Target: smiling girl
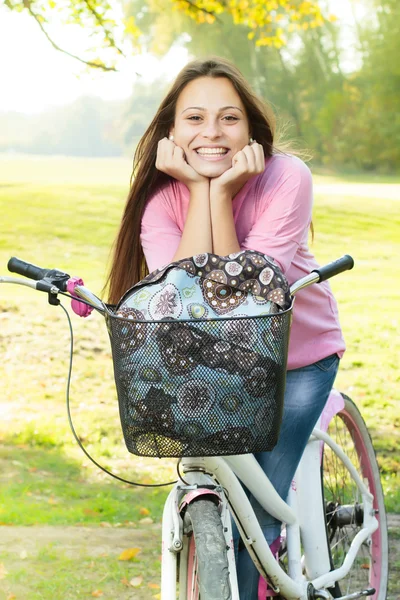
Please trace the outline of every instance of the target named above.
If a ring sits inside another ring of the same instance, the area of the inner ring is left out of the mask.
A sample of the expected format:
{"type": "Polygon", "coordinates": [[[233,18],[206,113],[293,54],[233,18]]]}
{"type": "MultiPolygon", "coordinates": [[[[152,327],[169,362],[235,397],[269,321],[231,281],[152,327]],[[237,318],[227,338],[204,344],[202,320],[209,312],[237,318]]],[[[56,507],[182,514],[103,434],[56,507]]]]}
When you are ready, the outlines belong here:
{"type": "MultiPolygon", "coordinates": [[[[117,238],[109,282],[109,301],[115,304],[127,290],[147,273],[177,260],[208,252],[223,256],[244,250],[255,250],[274,258],[291,283],[319,266],[307,246],[312,210],[312,181],[309,169],[299,158],[278,151],[274,145],[274,120],[269,108],[255,95],[236,67],[224,59],[212,58],[190,62],[179,74],[140,142],[135,155],[132,185],[117,238]]],[[[290,339],[284,413],[279,440],[273,451],[256,455],[257,459],[282,498],[286,498],[290,484],[307,441],[329,395],[345,347],[339,323],[336,303],[328,282],[305,288],[297,297],[290,339]]],[[[273,594],[259,578],[258,573],[246,550],[238,551],[238,575],[241,600],[256,600],[273,594]]],[[[262,509],[254,498],[250,499],[267,540],[274,552],[279,548],[281,524],[262,509]]]]}

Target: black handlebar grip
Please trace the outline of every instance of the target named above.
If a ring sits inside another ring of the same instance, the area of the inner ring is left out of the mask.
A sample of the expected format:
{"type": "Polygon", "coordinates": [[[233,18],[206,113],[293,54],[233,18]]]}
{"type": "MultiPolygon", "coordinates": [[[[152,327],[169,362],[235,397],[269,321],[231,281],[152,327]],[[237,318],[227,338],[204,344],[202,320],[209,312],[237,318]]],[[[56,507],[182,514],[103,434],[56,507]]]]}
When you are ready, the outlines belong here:
{"type": "Polygon", "coordinates": [[[319,274],[320,278],[318,283],[326,280],[347,270],[351,270],[354,266],[354,262],[353,258],[349,255],[344,255],[344,256],[322,267],[313,270],[312,272],[315,272],[319,274]]]}
{"type": "Polygon", "coordinates": [[[30,263],[21,260],[15,257],[11,257],[9,261],[7,267],[9,271],[37,281],[44,278],[50,269],[44,269],[30,263]]]}

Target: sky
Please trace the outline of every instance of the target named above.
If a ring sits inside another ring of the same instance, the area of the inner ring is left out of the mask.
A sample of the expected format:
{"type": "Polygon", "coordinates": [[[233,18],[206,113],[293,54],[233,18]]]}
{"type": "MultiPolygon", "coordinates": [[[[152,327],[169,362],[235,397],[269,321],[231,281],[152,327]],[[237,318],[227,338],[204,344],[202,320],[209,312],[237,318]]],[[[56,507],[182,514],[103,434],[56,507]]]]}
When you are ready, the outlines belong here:
{"type": "MultiPolygon", "coordinates": [[[[187,52],[181,48],[174,48],[161,60],[149,55],[137,56],[124,63],[119,73],[105,73],[95,69],[89,69],[77,61],[54,49],[43,35],[38,26],[28,14],[13,14],[5,6],[0,4],[0,111],[10,110],[27,113],[38,113],[51,107],[72,103],[78,96],[89,95],[98,96],[106,100],[126,99],[132,92],[134,83],[139,77],[148,82],[163,74],[168,74],[172,79],[188,60],[187,52]]],[[[54,32],[53,36],[59,45],[72,53],[81,55],[87,41],[87,36],[83,30],[77,28],[72,35],[70,26],[54,32]]],[[[335,14],[346,20],[351,18],[350,4],[351,0],[331,0],[335,14]]]]}
{"type": "MultiPolygon", "coordinates": [[[[123,99],[131,95],[134,82],[138,80],[150,81],[163,74],[170,74],[171,79],[187,61],[187,51],[181,48],[176,48],[171,51],[161,60],[149,55],[137,56],[124,64],[118,73],[89,69],[78,61],[54,49],[45,37],[36,23],[28,14],[14,14],[0,3],[0,111],[14,110],[18,112],[33,113],[41,112],[51,107],[72,103],[78,96],[95,95],[107,100],[123,99]]],[[[61,47],[81,57],[87,41],[86,33],[78,27],[72,32],[70,27],[54,31],[53,37],[61,47]]]]}

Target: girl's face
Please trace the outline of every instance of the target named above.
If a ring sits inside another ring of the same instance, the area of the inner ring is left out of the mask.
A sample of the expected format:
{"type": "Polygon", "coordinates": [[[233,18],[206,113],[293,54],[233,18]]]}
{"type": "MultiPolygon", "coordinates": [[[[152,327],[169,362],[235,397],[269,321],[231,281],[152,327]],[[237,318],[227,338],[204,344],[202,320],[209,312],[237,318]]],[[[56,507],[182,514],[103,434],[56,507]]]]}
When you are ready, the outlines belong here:
{"type": "Polygon", "coordinates": [[[249,143],[249,125],[244,106],[238,94],[229,79],[225,78],[200,77],[188,83],[179,96],[176,107],[174,127],[169,131],[174,137],[174,142],[184,150],[186,160],[199,174],[211,178],[217,177],[232,167],[232,157],[249,143]]]}

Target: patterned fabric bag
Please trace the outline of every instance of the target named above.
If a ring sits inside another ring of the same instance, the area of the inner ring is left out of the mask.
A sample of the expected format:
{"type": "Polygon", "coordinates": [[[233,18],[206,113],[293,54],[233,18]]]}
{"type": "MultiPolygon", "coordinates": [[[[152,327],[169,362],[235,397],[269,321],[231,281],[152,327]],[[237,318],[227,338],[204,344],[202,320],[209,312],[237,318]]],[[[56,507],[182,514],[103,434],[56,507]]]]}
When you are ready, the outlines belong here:
{"type": "Polygon", "coordinates": [[[269,257],[254,251],[244,251],[224,257],[207,253],[172,263],[150,274],[127,292],[107,317],[112,347],[121,421],[128,450],[139,455],[164,457],[238,454],[272,449],[277,440],[282,413],[291,307],[288,282],[275,262],[269,257]]]}

